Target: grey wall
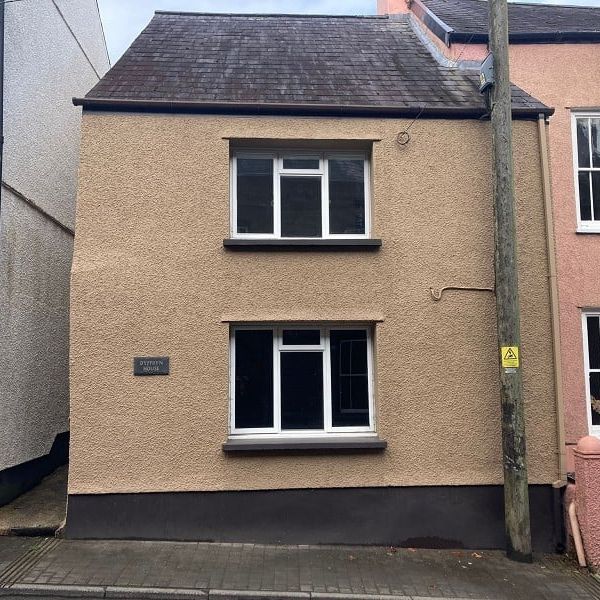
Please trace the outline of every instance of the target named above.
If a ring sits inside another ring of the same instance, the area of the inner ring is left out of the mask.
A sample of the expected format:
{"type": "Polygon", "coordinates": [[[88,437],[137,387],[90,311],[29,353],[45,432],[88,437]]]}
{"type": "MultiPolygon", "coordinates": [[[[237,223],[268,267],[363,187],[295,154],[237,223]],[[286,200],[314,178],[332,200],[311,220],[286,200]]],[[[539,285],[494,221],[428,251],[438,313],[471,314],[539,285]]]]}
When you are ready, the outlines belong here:
{"type": "Polygon", "coordinates": [[[68,430],[68,317],[69,275],[72,251],[81,111],[72,105],[71,97],[85,95],[109,66],[96,0],[21,0],[6,4],[5,61],[5,135],[2,210],[0,217],[0,471],[47,454],[57,434],[68,430]]]}

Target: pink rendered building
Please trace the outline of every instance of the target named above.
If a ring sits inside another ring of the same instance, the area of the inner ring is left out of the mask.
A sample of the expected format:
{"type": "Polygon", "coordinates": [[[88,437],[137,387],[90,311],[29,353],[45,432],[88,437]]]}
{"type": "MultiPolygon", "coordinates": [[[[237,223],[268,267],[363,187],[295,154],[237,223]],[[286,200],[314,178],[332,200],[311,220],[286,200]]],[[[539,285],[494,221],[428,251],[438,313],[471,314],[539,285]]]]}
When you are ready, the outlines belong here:
{"type": "MultiPolygon", "coordinates": [[[[555,338],[555,359],[558,413],[564,416],[557,424],[559,435],[557,486],[576,470],[582,470],[577,483],[587,487],[578,494],[577,505],[585,517],[582,530],[589,562],[600,565],[600,544],[591,540],[600,529],[600,498],[586,489],[592,487],[589,473],[600,473],[600,468],[583,467],[583,460],[600,461],[600,451],[589,452],[590,441],[582,443],[587,450],[573,453],[578,441],[585,436],[600,438],[600,7],[582,7],[510,3],[509,8],[509,25],[511,81],[556,110],[548,125],[552,206],[556,265],[551,265],[550,272],[556,273],[555,298],[555,329],[560,332],[555,338]]],[[[441,64],[459,69],[476,68],[487,54],[488,5],[484,0],[378,0],[378,14],[405,13],[415,30],[441,64]]]]}

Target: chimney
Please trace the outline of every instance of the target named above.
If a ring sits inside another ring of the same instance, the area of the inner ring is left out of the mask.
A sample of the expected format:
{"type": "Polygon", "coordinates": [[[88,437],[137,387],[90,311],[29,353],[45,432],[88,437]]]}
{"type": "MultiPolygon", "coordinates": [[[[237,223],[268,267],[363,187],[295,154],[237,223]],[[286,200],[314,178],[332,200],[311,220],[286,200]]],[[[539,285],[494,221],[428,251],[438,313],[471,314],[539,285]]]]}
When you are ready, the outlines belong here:
{"type": "Polygon", "coordinates": [[[389,14],[410,13],[409,0],[377,0],[377,14],[382,15],[389,14]]]}

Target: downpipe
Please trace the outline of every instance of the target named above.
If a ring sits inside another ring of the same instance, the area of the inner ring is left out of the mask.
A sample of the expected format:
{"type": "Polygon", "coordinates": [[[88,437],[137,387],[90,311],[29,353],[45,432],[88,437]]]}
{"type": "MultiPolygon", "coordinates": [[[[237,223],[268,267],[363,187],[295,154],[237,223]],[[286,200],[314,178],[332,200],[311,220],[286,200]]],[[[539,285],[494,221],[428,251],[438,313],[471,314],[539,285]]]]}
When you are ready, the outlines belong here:
{"type": "Polygon", "coordinates": [[[575,502],[571,502],[568,508],[568,512],[572,533],[577,555],[578,561],[580,567],[587,567],[584,549],[576,511],[575,502]]]}
{"type": "Polygon", "coordinates": [[[559,310],[555,238],[551,189],[550,165],[546,127],[544,114],[539,114],[538,125],[545,216],[549,284],[551,311],[551,323],[553,346],[554,380],[556,403],[556,421],[558,452],[558,480],[554,483],[553,488],[563,488],[566,484],[566,460],[564,418],[564,403],[563,394],[559,310]]]}

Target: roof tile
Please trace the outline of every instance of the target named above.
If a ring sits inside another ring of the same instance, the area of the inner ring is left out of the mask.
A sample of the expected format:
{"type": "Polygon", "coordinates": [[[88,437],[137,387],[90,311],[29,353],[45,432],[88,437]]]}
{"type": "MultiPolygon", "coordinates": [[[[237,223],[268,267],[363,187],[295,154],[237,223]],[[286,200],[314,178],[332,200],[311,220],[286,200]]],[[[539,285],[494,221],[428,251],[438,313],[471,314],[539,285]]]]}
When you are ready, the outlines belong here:
{"type": "MultiPolygon", "coordinates": [[[[483,99],[478,92],[478,73],[441,66],[423,46],[406,18],[229,15],[176,13],[157,13],[123,56],[88,94],[85,99],[178,101],[196,103],[297,104],[409,108],[422,107],[484,109],[483,99]]],[[[520,90],[513,88],[514,107],[546,107],[520,90]]]]}

